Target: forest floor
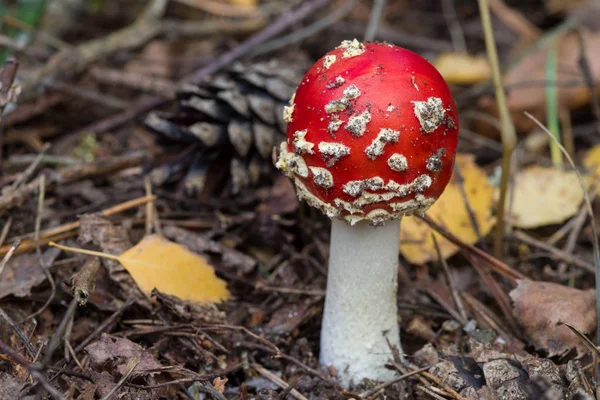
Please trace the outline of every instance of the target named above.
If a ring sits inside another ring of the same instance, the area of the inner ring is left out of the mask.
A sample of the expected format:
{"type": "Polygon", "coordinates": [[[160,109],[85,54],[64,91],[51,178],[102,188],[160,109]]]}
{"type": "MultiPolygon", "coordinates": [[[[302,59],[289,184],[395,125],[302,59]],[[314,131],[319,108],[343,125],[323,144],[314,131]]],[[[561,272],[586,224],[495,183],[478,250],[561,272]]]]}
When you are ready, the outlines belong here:
{"type": "Polygon", "coordinates": [[[595,206],[600,162],[600,104],[596,95],[600,76],[600,8],[596,2],[555,0],[489,1],[509,112],[519,137],[508,174],[510,192],[503,217],[497,215],[503,148],[500,132],[507,127],[499,120],[478,3],[470,0],[375,1],[365,0],[176,0],[14,1],[0,3],[0,60],[4,66],[0,75],[0,399],[365,399],[594,399],[598,397],[596,330],[595,258],[596,222],[587,205],[595,206]],[[326,283],[330,220],[298,200],[292,183],[272,166],[272,149],[285,135],[280,111],[310,65],[345,39],[363,39],[367,31],[375,39],[411,49],[433,62],[450,85],[460,116],[460,136],[455,173],[445,193],[424,217],[403,218],[397,304],[405,359],[391,352],[388,367],[399,375],[390,382],[364,381],[345,389],[338,383],[336,370],[318,365],[319,338],[326,283]],[[234,88],[247,97],[252,113],[239,112],[226,97],[234,88]],[[556,135],[575,164],[569,163],[534,118],[556,135]],[[184,290],[194,283],[199,289],[191,295],[184,290]]]}

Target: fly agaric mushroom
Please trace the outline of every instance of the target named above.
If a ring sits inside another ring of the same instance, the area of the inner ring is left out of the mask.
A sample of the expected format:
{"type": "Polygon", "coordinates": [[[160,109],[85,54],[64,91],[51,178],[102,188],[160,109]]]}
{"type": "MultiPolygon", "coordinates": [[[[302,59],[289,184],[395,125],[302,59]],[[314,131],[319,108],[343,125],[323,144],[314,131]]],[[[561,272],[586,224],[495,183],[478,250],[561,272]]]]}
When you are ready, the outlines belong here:
{"type": "Polygon", "coordinates": [[[287,141],[281,144],[276,166],[293,180],[299,197],[332,218],[332,229],[326,297],[321,336],[320,360],[323,365],[335,367],[342,382],[347,385],[365,378],[384,380],[394,375],[383,366],[391,356],[390,343],[401,350],[396,301],[400,227],[400,218],[405,215],[424,213],[442,193],[452,174],[458,135],[458,118],[449,88],[437,70],[419,55],[396,46],[382,43],[361,43],[355,40],[344,42],[317,62],[305,75],[283,116],[287,123],[287,141]]]}

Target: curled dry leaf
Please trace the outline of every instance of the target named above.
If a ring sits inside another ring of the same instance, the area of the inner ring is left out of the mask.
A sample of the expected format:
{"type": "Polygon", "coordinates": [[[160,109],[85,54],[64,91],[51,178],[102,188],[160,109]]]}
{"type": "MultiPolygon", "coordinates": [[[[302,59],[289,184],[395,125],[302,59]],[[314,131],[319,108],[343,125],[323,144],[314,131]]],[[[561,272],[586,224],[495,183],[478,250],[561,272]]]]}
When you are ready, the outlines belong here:
{"type": "Polygon", "coordinates": [[[524,329],[527,336],[536,348],[548,351],[548,356],[562,355],[575,348],[578,354],[582,354],[587,351],[580,339],[567,327],[557,323],[562,322],[572,325],[585,334],[592,332],[596,325],[595,298],[595,290],[584,291],[549,282],[519,280],[517,287],[509,293],[514,303],[514,315],[524,329]]]}
{"type": "MultiPolygon", "coordinates": [[[[480,233],[484,237],[490,232],[495,223],[495,219],[492,215],[493,201],[493,188],[489,182],[484,171],[475,164],[473,156],[465,154],[457,154],[456,162],[460,169],[464,181],[463,184],[466,195],[478,225],[480,233]]],[[[454,174],[450,182],[443,193],[426,214],[468,244],[475,244],[479,239],[469,216],[456,174],[454,174]]],[[[401,225],[401,243],[400,250],[403,256],[412,264],[423,264],[438,258],[431,234],[433,233],[432,229],[424,222],[416,218],[404,218],[401,225]]],[[[447,258],[457,253],[459,248],[438,234],[434,233],[439,244],[442,257],[447,258]]]]}
{"type": "MultiPolygon", "coordinates": [[[[523,114],[525,110],[543,121],[546,107],[545,95],[545,85],[539,83],[547,81],[545,75],[548,50],[548,45],[526,55],[508,70],[504,77],[504,83],[507,90],[507,102],[517,129],[525,132],[535,127],[533,122],[523,114]]],[[[561,108],[573,109],[588,104],[591,98],[585,77],[579,64],[581,49],[578,38],[576,34],[569,34],[559,38],[557,45],[557,81],[564,83],[558,86],[558,103],[561,108]]],[[[596,83],[600,81],[600,33],[582,29],[581,33],[585,49],[586,58],[593,78],[596,83]]],[[[491,113],[496,113],[497,108],[494,98],[487,96],[480,100],[481,105],[491,113]]]]}
{"type": "Polygon", "coordinates": [[[464,85],[480,83],[486,80],[490,77],[491,71],[487,57],[483,56],[479,56],[456,52],[442,53],[436,60],[434,65],[442,75],[447,82],[451,84],[464,84],[464,85]]]}
{"type": "Polygon", "coordinates": [[[115,366],[119,373],[123,374],[130,359],[136,356],[139,361],[134,371],[134,374],[139,374],[163,367],[154,357],[151,353],[145,350],[139,345],[125,338],[113,337],[104,333],[100,340],[92,343],[85,347],[86,352],[89,354],[92,364],[103,368],[107,362],[112,362],[115,366]]]}
{"type": "MultiPolygon", "coordinates": [[[[575,172],[562,170],[548,167],[533,166],[518,172],[515,178],[513,203],[510,210],[514,226],[521,228],[533,228],[561,223],[567,219],[575,215],[584,199],[584,193],[575,172]]],[[[587,187],[591,182],[590,177],[583,176],[587,187]]]]}
{"type": "MultiPolygon", "coordinates": [[[[36,254],[15,255],[6,265],[0,276],[0,299],[12,294],[17,297],[25,297],[31,295],[31,289],[45,281],[46,277],[41,265],[39,256],[36,254]]],[[[57,249],[48,249],[42,254],[46,265],[50,267],[61,251],[57,249]]]]}

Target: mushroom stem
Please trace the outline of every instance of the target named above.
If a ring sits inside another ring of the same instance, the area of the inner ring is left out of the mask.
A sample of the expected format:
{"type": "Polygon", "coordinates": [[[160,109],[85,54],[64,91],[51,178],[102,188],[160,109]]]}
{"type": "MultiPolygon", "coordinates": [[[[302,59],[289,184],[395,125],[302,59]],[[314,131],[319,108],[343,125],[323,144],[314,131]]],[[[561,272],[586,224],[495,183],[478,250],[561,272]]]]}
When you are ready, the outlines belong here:
{"type": "Polygon", "coordinates": [[[357,383],[364,378],[376,380],[387,380],[393,378],[394,372],[385,368],[384,364],[393,357],[387,340],[401,351],[396,300],[400,226],[400,221],[388,221],[384,226],[374,227],[364,220],[352,226],[341,220],[333,219],[332,226],[329,265],[326,297],[321,336],[320,362],[324,365],[335,367],[342,384],[346,386],[352,381],[357,383]]]}

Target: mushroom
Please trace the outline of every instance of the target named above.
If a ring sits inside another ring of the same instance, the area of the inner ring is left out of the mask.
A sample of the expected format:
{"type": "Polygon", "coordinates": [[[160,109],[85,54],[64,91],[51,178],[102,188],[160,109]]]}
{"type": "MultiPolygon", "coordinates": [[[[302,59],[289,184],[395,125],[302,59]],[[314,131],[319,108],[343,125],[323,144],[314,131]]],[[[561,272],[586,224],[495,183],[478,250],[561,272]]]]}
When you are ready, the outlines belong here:
{"type": "Polygon", "coordinates": [[[392,357],[390,344],[401,351],[396,299],[401,217],[405,215],[424,213],[442,193],[452,174],[458,135],[458,118],[449,88],[437,70],[422,57],[405,49],[385,43],[362,43],[355,40],[344,42],[313,65],[302,80],[283,115],[287,123],[287,140],[281,144],[276,167],[293,180],[299,197],[332,219],[331,241],[326,296],[321,335],[320,364],[334,367],[344,385],[364,379],[387,380],[395,374],[383,364],[392,357]]]}

